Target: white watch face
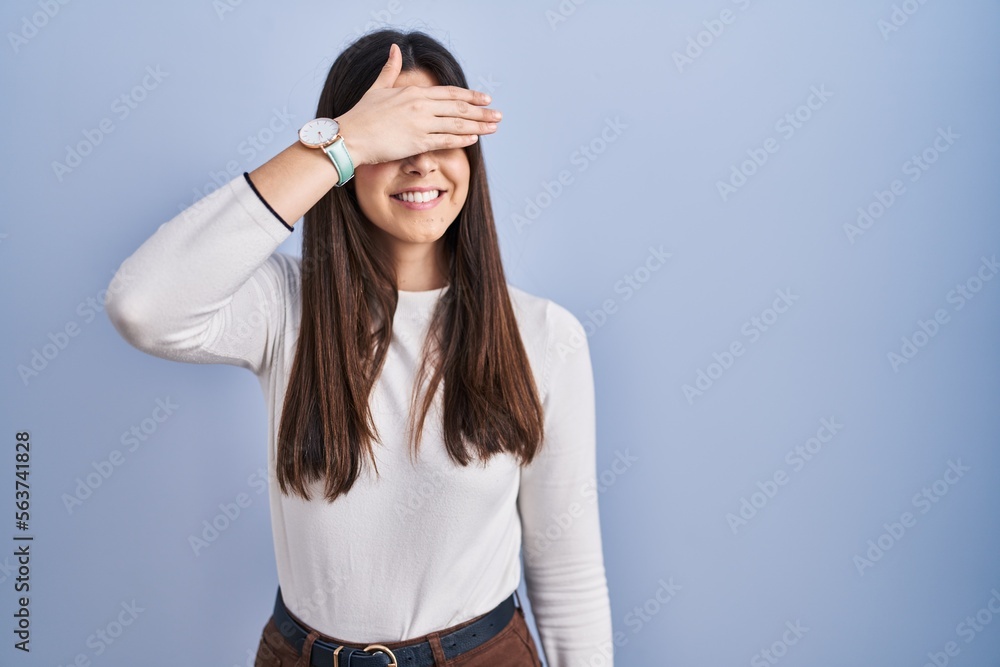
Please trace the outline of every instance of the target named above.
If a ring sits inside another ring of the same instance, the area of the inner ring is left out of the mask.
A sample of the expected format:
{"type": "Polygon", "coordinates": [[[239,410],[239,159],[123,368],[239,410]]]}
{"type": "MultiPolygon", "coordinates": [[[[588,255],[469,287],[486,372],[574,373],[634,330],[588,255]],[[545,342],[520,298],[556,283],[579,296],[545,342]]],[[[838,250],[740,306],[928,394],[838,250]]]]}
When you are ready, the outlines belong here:
{"type": "Polygon", "coordinates": [[[299,137],[301,142],[310,147],[320,147],[330,143],[335,138],[339,131],[339,125],[336,120],[325,118],[319,118],[307,122],[299,131],[299,137]]]}

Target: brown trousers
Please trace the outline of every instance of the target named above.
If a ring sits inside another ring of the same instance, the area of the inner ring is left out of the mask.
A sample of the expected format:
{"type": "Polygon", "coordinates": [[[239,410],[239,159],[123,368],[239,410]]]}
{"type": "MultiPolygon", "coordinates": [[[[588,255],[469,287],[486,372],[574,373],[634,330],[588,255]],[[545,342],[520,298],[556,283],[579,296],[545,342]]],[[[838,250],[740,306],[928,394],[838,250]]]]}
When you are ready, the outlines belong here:
{"type": "MultiPolygon", "coordinates": [[[[395,642],[377,642],[392,650],[401,646],[426,641],[430,643],[435,658],[434,667],[542,667],[538,651],[526,622],[523,609],[518,605],[511,620],[497,635],[480,645],[450,660],[446,659],[439,637],[471,624],[481,616],[421,637],[395,642]]],[[[254,667],[309,667],[308,656],[302,657],[280,633],[272,616],[264,626],[255,661],[254,667]]],[[[368,645],[348,642],[314,631],[319,640],[361,649],[368,645]]],[[[309,626],[296,619],[305,628],[312,630],[309,626]]],[[[312,646],[307,638],[306,645],[312,646]]]]}

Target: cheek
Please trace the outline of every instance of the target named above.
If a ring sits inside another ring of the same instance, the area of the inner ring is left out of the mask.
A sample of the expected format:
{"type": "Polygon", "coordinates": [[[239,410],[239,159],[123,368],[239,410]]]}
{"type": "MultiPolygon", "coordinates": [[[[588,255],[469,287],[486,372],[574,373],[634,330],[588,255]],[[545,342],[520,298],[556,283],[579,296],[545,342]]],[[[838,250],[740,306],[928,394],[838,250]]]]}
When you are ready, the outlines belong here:
{"type": "Polygon", "coordinates": [[[375,193],[369,192],[362,192],[357,197],[358,206],[363,216],[371,221],[381,220],[391,213],[391,202],[385,201],[375,193]]]}
{"type": "Polygon", "coordinates": [[[369,205],[384,205],[385,193],[391,180],[389,168],[384,164],[377,165],[363,165],[355,169],[354,185],[356,196],[360,204],[363,202],[369,205]]]}
{"type": "Polygon", "coordinates": [[[453,200],[457,203],[463,203],[468,194],[470,183],[470,170],[467,162],[457,162],[449,172],[449,180],[456,185],[453,194],[453,200]]]}
{"type": "Polygon", "coordinates": [[[463,204],[468,198],[470,190],[468,180],[465,180],[460,188],[461,192],[461,199],[463,204]]]}
{"type": "Polygon", "coordinates": [[[355,188],[355,195],[359,206],[363,211],[382,210],[388,209],[391,203],[388,201],[388,197],[384,196],[384,188],[374,187],[368,184],[355,188]]]}
{"type": "Polygon", "coordinates": [[[469,184],[467,178],[460,183],[456,189],[454,200],[456,204],[463,205],[467,201],[469,193],[469,184]]]}

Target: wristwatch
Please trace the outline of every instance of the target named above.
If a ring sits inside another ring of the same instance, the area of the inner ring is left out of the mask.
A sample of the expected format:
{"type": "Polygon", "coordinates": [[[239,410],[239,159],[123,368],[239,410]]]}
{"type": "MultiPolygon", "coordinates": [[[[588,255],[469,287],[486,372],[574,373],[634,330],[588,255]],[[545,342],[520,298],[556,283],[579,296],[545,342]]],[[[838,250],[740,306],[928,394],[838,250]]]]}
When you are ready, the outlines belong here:
{"type": "Polygon", "coordinates": [[[300,129],[298,134],[300,142],[308,147],[322,149],[332,161],[337,171],[339,179],[335,186],[339,187],[345,185],[354,175],[354,164],[345,146],[344,139],[340,134],[340,126],[336,120],[328,118],[316,118],[305,123],[300,129]]]}

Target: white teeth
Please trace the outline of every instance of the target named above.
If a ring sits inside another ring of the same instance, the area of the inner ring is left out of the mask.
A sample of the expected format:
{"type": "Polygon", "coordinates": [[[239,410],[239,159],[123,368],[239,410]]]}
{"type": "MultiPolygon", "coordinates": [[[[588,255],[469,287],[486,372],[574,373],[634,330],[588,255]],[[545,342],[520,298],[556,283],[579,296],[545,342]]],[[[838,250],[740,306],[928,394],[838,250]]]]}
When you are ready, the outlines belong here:
{"type": "Polygon", "coordinates": [[[407,192],[394,195],[392,196],[398,199],[410,202],[416,202],[420,203],[432,200],[439,196],[439,190],[431,190],[424,192],[407,192]]]}

